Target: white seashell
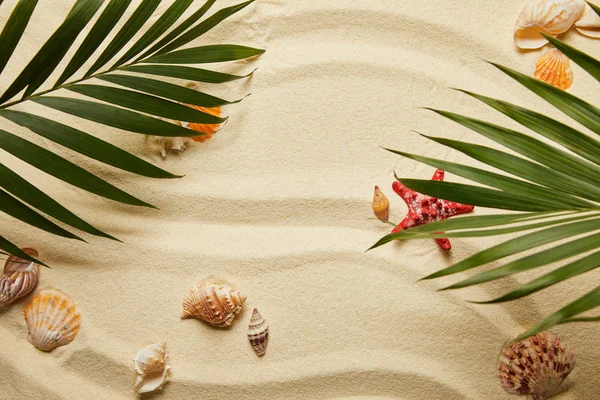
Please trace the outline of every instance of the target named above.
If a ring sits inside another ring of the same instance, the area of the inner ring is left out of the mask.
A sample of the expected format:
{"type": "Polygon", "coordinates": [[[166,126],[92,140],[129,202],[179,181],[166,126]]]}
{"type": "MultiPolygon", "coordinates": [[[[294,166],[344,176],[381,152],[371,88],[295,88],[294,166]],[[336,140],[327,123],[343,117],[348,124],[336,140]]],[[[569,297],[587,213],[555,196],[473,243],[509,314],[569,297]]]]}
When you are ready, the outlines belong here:
{"type": "Polygon", "coordinates": [[[167,137],[155,136],[156,143],[158,144],[159,150],[162,157],[166,157],[168,151],[184,151],[188,144],[193,141],[191,138],[183,137],[167,137]]]}
{"type": "Polygon", "coordinates": [[[591,37],[596,38],[600,38],[600,16],[588,5],[586,5],[586,11],[580,19],[575,22],[575,28],[582,34],[591,37]]]}
{"type": "Polygon", "coordinates": [[[247,296],[245,296],[230,284],[220,279],[211,276],[206,278],[191,289],[184,299],[181,315],[181,319],[194,318],[198,318],[218,327],[227,327],[231,325],[235,317],[241,310],[247,296]]]}
{"type": "Polygon", "coordinates": [[[258,308],[254,308],[252,316],[249,325],[248,338],[252,347],[255,352],[259,357],[263,356],[266,352],[269,336],[269,328],[267,323],[257,309],[258,308]]]}
{"type": "Polygon", "coordinates": [[[29,328],[29,334],[28,339],[37,348],[44,351],[51,351],[57,347],[69,344],[74,340],[80,328],[81,318],[74,304],[69,297],[58,291],[50,289],[51,290],[44,290],[37,294],[25,308],[24,312],[25,318],[29,328]]]}
{"type": "Polygon", "coordinates": [[[569,58],[557,49],[553,49],[541,56],[536,65],[536,69],[534,75],[535,78],[566,91],[572,84],[574,80],[569,58]]]}
{"type": "Polygon", "coordinates": [[[552,36],[556,36],[569,30],[574,23],[583,15],[587,4],[584,0],[534,0],[523,9],[518,18],[514,30],[514,39],[517,46],[523,49],[534,49],[539,48],[545,45],[548,41],[539,33],[544,33],[552,36]]]}
{"type": "Polygon", "coordinates": [[[137,375],[134,387],[135,391],[139,393],[145,393],[161,389],[169,378],[171,366],[168,362],[168,356],[166,350],[166,342],[159,344],[152,344],[138,351],[134,360],[134,368],[137,375]]]}
{"type": "MultiPolygon", "coordinates": [[[[5,264],[3,273],[0,279],[0,306],[11,303],[17,299],[26,295],[32,291],[37,285],[39,278],[39,267],[36,263],[14,256],[9,256],[5,264]]],[[[35,249],[27,248],[20,249],[32,257],[37,259],[38,253],[35,249]]]]}
{"type": "Polygon", "coordinates": [[[554,334],[549,332],[542,332],[504,348],[498,360],[498,374],[502,386],[509,394],[530,395],[533,400],[542,400],[550,397],[565,390],[563,382],[575,366],[575,356],[571,349],[554,334]]]}

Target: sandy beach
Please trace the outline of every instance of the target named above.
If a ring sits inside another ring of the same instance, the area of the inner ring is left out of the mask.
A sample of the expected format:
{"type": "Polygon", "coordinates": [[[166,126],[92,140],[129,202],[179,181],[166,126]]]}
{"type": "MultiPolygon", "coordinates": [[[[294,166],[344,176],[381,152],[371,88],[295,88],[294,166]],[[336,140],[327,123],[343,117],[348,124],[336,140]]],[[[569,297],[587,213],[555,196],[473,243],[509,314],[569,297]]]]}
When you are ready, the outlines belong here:
{"type": "MultiPolygon", "coordinates": [[[[219,85],[201,84],[202,91],[231,100],[252,94],[240,103],[223,108],[230,117],[226,127],[205,143],[194,143],[185,152],[161,157],[155,145],[146,137],[82,120],[76,126],[185,178],[156,181],[111,168],[69,151],[1,118],[0,127],[49,148],[159,208],[155,210],[121,205],[80,190],[48,176],[2,151],[0,160],[101,230],[117,236],[123,243],[83,235],[89,243],[59,239],[0,214],[0,222],[15,243],[36,248],[52,269],[43,268],[36,292],[49,287],[67,292],[82,313],[82,329],[73,343],[46,354],[29,344],[23,310],[32,295],[0,310],[0,399],[136,399],[132,357],[146,344],[167,341],[173,378],[161,391],[141,397],[145,399],[393,399],[498,400],[518,398],[504,393],[496,376],[496,362],[502,345],[542,318],[598,285],[600,269],[513,303],[483,306],[466,301],[492,299],[539,275],[539,270],[461,291],[435,292],[458,278],[416,282],[421,278],[506,238],[452,239],[453,250],[447,255],[432,240],[396,243],[365,253],[391,227],[371,218],[372,187],[377,183],[391,200],[391,221],[400,222],[407,207],[391,189],[394,170],[403,177],[429,179],[435,169],[384,151],[380,146],[477,165],[463,155],[421,138],[414,131],[494,146],[491,142],[418,106],[442,108],[519,129],[515,123],[450,87],[459,87],[536,109],[572,125],[563,115],[484,61],[490,59],[531,75],[541,51],[520,52],[511,40],[515,19],[528,0],[392,0],[381,1],[259,0],[214,29],[193,44],[233,43],[267,49],[257,60],[206,66],[223,72],[244,73],[259,68],[250,79],[219,85]],[[218,275],[236,284],[249,298],[230,330],[220,330],[196,320],[180,320],[181,303],[188,289],[206,275],[218,275]],[[246,331],[254,306],[269,322],[271,335],[267,355],[258,359],[247,342],[246,331]]],[[[569,380],[573,387],[556,400],[600,399],[600,337],[597,324],[570,324],[552,329],[575,348],[578,363],[569,380]]],[[[73,0],[40,1],[13,59],[0,79],[0,89],[4,90],[69,12],[73,0]]],[[[597,82],[574,64],[575,83],[569,92],[600,105],[597,82]]],[[[599,59],[600,43],[571,31],[561,38],[599,59]]],[[[33,103],[16,107],[68,122],[77,119],[33,103]]],[[[5,0],[0,8],[0,21],[5,21],[17,0],[5,0]]],[[[211,13],[237,1],[218,0],[211,13]]],[[[172,2],[164,0],[148,25],[172,2]]],[[[478,216],[495,212],[477,207],[478,216]]],[[[68,54],[73,54],[82,40],[81,35],[68,54]]],[[[54,82],[64,67],[59,67],[49,82],[54,82]]],[[[446,180],[464,182],[447,173],[446,180]]]]}

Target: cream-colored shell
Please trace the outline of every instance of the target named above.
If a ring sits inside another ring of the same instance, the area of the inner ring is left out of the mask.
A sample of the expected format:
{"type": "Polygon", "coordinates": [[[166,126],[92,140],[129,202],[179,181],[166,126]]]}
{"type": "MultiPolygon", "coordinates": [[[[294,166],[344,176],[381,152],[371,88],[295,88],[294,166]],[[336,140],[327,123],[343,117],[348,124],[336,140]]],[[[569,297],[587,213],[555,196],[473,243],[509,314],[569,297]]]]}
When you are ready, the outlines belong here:
{"type": "Polygon", "coordinates": [[[260,357],[264,355],[266,352],[269,336],[269,328],[266,320],[262,316],[259,312],[257,308],[254,308],[252,316],[249,325],[248,334],[248,338],[251,345],[256,354],[260,357]]]}
{"type": "Polygon", "coordinates": [[[134,386],[134,390],[139,393],[145,393],[161,389],[169,378],[171,366],[168,361],[168,355],[166,349],[166,342],[158,344],[152,344],[147,346],[139,351],[134,359],[134,367],[136,374],[136,380],[134,386]]]}
{"type": "Polygon", "coordinates": [[[583,0],[534,0],[525,7],[520,14],[515,25],[514,32],[514,39],[517,46],[523,49],[534,49],[539,48],[545,45],[547,41],[540,33],[556,36],[569,30],[574,23],[582,16],[586,8],[587,3],[583,0]]]}
{"type": "Polygon", "coordinates": [[[198,318],[218,327],[227,327],[231,325],[235,317],[241,310],[247,296],[243,294],[232,285],[223,280],[212,276],[204,279],[197,285],[190,289],[184,300],[181,315],[181,319],[194,318],[198,318]]]}
{"type": "Polygon", "coordinates": [[[51,351],[57,347],[66,345],[72,342],[75,338],[79,331],[81,319],[80,314],[76,309],[75,305],[67,295],[55,290],[50,289],[44,290],[37,294],[25,308],[24,313],[29,330],[28,340],[37,348],[44,351],[51,351]]]}
{"type": "Polygon", "coordinates": [[[531,400],[542,400],[550,397],[564,390],[563,382],[575,366],[575,357],[573,351],[555,334],[548,332],[543,332],[511,345],[506,346],[501,353],[498,362],[498,374],[501,385],[508,393],[522,395],[529,395],[531,400]]]}
{"type": "MultiPolygon", "coordinates": [[[[39,278],[39,267],[36,263],[14,256],[9,256],[5,264],[2,276],[0,278],[0,306],[8,304],[13,302],[19,298],[24,296],[31,292],[37,285],[39,278]]],[[[38,253],[35,249],[27,248],[23,248],[22,251],[34,258],[38,258],[38,253]]]]}
{"type": "Polygon", "coordinates": [[[549,84],[564,90],[568,89],[572,84],[574,80],[569,58],[557,49],[553,49],[541,56],[536,65],[534,77],[549,84]]]}
{"type": "Polygon", "coordinates": [[[575,22],[575,28],[581,33],[587,36],[595,38],[600,38],[600,16],[588,5],[586,5],[586,11],[580,19],[575,22]]]}

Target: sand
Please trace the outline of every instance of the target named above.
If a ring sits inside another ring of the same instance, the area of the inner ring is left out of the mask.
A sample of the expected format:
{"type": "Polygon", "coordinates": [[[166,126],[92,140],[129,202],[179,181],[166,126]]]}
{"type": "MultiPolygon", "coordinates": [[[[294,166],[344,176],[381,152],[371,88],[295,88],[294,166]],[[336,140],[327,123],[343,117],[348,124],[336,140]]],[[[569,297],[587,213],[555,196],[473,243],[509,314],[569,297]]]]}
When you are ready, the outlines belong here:
{"type": "MultiPolygon", "coordinates": [[[[483,105],[448,88],[459,87],[526,105],[566,121],[563,116],[482,60],[487,58],[531,74],[539,52],[520,53],[512,43],[512,25],[527,0],[299,1],[260,0],[204,36],[197,44],[233,43],[266,48],[267,52],[255,61],[215,66],[222,71],[246,72],[259,67],[252,79],[217,86],[203,85],[205,91],[230,99],[253,93],[240,104],[226,108],[230,123],[209,141],[163,159],[145,137],[84,121],[28,103],[17,109],[44,113],[106,139],[185,178],[165,181],[150,180],[98,164],[3,120],[0,126],[53,150],[160,208],[155,210],[124,206],[81,191],[44,174],[1,152],[1,160],[96,226],[120,238],[125,244],[84,236],[91,244],[59,239],[0,215],[3,234],[20,245],[35,246],[52,269],[43,269],[37,291],[51,286],[70,294],[82,312],[82,330],[73,344],[42,354],[28,342],[23,310],[31,295],[0,311],[0,397],[7,399],[133,399],[133,355],[147,343],[167,341],[173,375],[163,391],[147,399],[317,399],[365,398],[510,400],[496,379],[496,359],[503,344],[543,317],[597,285],[599,270],[511,304],[484,306],[465,302],[494,298],[537,274],[522,274],[502,281],[462,291],[434,292],[457,278],[420,282],[416,280],[505,238],[453,239],[453,250],[445,255],[432,240],[394,244],[367,253],[363,252],[391,228],[372,219],[370,207],[373,185],[378,183],[391,200],[391,220],[400,221],[407,207],[391,190],[394,169],[404,176],[429,179],[434,169],[384,152],[379,145],[467,163],[468,158],[422,139],[412,131],[489,144],[484,138],[417,107],[433,106],[516,126],[483,105]],[[210,273],[235,282],[248,296],[247,306],[229,330],[218,330],[196,320],[179,320],[180,304],[188,288],[210,273]],[[271,340],[265,358],[256,358],[247,341],[246,330],[253,306],[270,322],[271,340]]],[[[569,380],[574,387],[556,399],[599,399],[600,341],[597,324],[580,324],[554,328],[576,349],[579,361],[569,380]]],[[[16,53],[0,81],[4,90],[69,11],[72,0],[41,1],[16,53]]],[[[599,105],[598,85],[576,65],[573,93],[599,105]]],[[[598,42],[573,33],[564,36],[569,43],[600,57],[598,42]]],[[[5,20],[17,0],[6,0],[0,9],[0,20],[5,20]]],[[[235,1],[221,0],[214,9],[230,5],[235,1]]],[[[478,207],[478,215],[492,212],[478,207]]],[[[449,174],[447,180],[462,181],[449,174]]]]}

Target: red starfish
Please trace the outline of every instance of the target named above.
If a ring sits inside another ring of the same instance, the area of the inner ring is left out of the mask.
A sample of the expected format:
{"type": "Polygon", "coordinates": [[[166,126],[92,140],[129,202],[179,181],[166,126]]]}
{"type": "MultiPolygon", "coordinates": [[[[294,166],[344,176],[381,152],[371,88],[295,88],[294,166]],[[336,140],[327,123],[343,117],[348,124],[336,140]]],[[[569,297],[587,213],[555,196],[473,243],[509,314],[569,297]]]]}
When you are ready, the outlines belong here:
{"type": "MultiPolygon", "coordinates": [[[[393,229],[392,233],[440,220],[443,220],[453,216],[470,212],[475,208],[472,206],[439,199],[422,194],[408,188],[396,180],[392,186],[394,191],[404,200],[409,209],[408,213],[398,226],[393,229]]],[[[443,250],[450,250],[451,246],[450,241],[445,238],[440,239],[435,239],[443,250]]],[[[444,175],[444,170],[437,169],[433,176],[432,180],[437,181],[443,181],[444,175]]]]}

